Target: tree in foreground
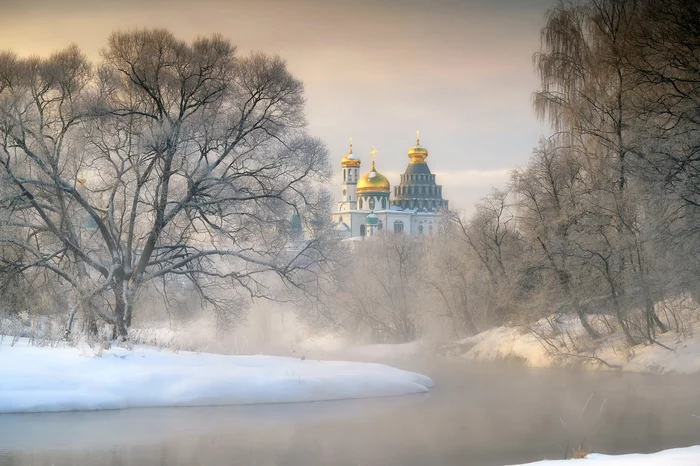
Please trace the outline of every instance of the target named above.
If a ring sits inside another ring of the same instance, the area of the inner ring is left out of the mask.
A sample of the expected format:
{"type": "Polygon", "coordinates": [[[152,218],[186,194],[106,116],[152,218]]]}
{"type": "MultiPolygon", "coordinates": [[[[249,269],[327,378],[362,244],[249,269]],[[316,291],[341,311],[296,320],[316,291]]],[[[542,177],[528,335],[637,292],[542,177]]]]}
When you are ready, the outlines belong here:
{"type": "Polygon", "coordinates": [[[304,223],[325,198],[315,187],[328,176],[326,147],[305,130],[303,85],[289,73],[282,58],[257,53],[237,58],[233,44],[217,35],[185,43],[163,29],[112,33],[98,65],[92,66],[74,45],[47,58],[20,58],[9,52],[0,54],[0,173],[3,188],[0,207],[9,233],[2,236],[3,250],[12,249],[13,255],[3,255],[1,265],[5,274],[26,274],[36,270],[47,271],[72,291],[73,313],[80,310],[87,319],[100,319],[112,325],[118,335],[125,339],[143,290],[158,283],[192,287],[206,302],[222,304],[213,289],[224,287],[244,290],[252,296],[267,296],[266,277],[271,273],[290,286],[303,286],[308,272],[325,259],[321,240],[294,241],[287,219],[296,212],[304,223]]]}

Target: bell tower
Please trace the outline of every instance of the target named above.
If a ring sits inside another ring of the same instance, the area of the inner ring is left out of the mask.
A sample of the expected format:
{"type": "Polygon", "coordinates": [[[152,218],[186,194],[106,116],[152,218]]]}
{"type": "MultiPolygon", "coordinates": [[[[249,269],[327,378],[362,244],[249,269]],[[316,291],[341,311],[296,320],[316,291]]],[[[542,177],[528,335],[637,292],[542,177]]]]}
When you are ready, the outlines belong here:
{"type": "Polygon", "coordinates": [[[350,138],[350,145],[349,152],[341,159],[342,175],[342,185],[341,198],[338,210],[343,211],[353,210],[357,209],[357,183],[359,176],[360,167],[361,163],[359,159],[355,157],[353,153],[352,138],[350,138]]]}

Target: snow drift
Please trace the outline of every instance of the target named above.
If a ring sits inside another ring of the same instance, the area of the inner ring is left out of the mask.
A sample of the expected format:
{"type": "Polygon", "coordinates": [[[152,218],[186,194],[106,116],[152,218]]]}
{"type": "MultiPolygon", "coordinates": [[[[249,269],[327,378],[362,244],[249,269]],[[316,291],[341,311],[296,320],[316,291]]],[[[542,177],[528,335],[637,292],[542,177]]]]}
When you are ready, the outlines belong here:
{"type": "Polygon", "coordinates": [[[519,466],[570,466],[574,465],[591,466],[696,466],[700,464],[700,446],[693,446],[693,447],[673,449],[667,450],[652,454],[605,455],[595,454],[588,455],[584,460],[567,460],[543,461],[525,464],[519,466]]]}
{"type": "Polygon", "coordinates": [[[304,360],[296,358],[265,356],[233,356],[199,353],[173,353],[143,346],[130,350],[119,348],[107,350],[99,357],[89,355],[81,349],[69,347],[49,348],[27,346],[25,341],[11,348],[7,343],[0,346],[0,413],[43,412],[115,409],[142,407],[202,406],[322,401],[359,398],[395,396],[427,392],[433,385],[432,380],[425,376],[379,364],[304,360]]]}

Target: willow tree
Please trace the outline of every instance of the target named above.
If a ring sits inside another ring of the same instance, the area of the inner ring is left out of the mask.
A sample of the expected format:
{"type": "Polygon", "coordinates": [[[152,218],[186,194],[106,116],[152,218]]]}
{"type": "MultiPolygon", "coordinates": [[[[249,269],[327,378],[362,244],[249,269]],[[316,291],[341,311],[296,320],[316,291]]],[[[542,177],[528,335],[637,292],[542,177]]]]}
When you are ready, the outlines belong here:
{"type": "Polygon", "coordinates": [[[232,44],[218,35],[185,43],[163,29],[112,33],[98,65],[93,67],[75,46],[48,57],[23,59],[7,52],[0,57],[0,167],[12,190],[1,203],[22,240],[12,243],[27,252],[19,269],[44,268],[74,289],[76,308],[110,323],[121,337],[126,337],[142,290],[150,283],[170,277],[191,285],[205,300],[213,283],[248,291],[252,296],[266,296],[264,276],[270,273],[295,286],[304,284],[300,274],[324,258],[319,240],[293,242],[286,220],[295,211],[304,219],[318,201],[314,184],[328,175],[324,144],[309,136],[305,128],[303,85],[289,73],[282,58],[260,54],[238,57],[232,44]]]}
{"type": "Polygon", "coordinates": [[[642,157],[648,184],[666,200],[667,220],[660,230],[657,254],[672,287],[677,290],[690,291],[700,303],[700,285],[698,264],[700,264],[700,202],[700,53],[700,3],[690,0],[646,0],[643,4],[644,21],[640,22],[635,52],[628,60],[628,65],[636,72],[640,98],[638,105],[644,124],[642,157]]]}
{"type": "Polygon", "coordinates": [[[700,56],[700,4],[692,0],[644,0],[642,8],[644,20],[639,23],[636,36],[634,53],[627,57],[627,65],[636,72],[640,98],[638,105],[640,114],[644,119],[645,143],[642,155],[649,164],[650,172],[661,174],[661,181],[673,190],[682,201],[694,209],[700,207],[700,56]]]}
{"type": "Polygon", "coordinates": [[[582,245],[582,251],[591,258],[590,263],[608,286],[608,292],[620,325],[630,343],[635,343],[627,319],[628,305],[623,297],[631,287],[644,294],[647,319],[647,336],[652,340],[654,322],[664,331],[664,326],[654,312],[654,301],[659,297],[650,278],[653,266],[649,249],[650,240],[642,222],[644,215],[641,196],[645,191],[640,184],[629,183],[643,148],[643,123],[639,113],[638,75],[628,59],[635,54],[641,21],[645,21],[640,0],[591,0],[586,2],[561,4],[549,12],[546,25],[542,32],[543,51],[535,55],[535,65],[541,79],[541,90],[535,94],[534,103],[538,115],[549,120],[565,145],[576,148],[585,171],[587,194],[583,199],[587,203],[585,220],[588,228],[588,242],[582,245]]]}

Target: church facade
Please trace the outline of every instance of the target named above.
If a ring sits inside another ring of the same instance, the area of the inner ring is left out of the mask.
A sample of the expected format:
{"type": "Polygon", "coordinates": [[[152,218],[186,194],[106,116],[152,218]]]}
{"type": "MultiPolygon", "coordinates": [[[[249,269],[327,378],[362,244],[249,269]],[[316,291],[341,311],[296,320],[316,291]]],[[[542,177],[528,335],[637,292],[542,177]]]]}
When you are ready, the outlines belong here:
{"type": "Polygon", "coordinates": [[[436,184],[436,176],[432,174],[425,160],[428,156],[428,151],[420,145],[420,141],[417,136],[415,146],[408,150],[409,163],[398,184],[394,186],[393,193],[388,179],[376,170],[375,161],[376,150],[372,147],[372,165],[369,171],[361,175],[361,160],[354,155],[351,141],[349,152],[341,159],[342,179],[341,197],[336,209],[332,214],[336,227],[343,237],[355,239],[374,236],[378,232],[384,230],[396,233],[415,235],[429,234],[438,229],[449,201],[442,199],[442,186],[436,184]]]}

